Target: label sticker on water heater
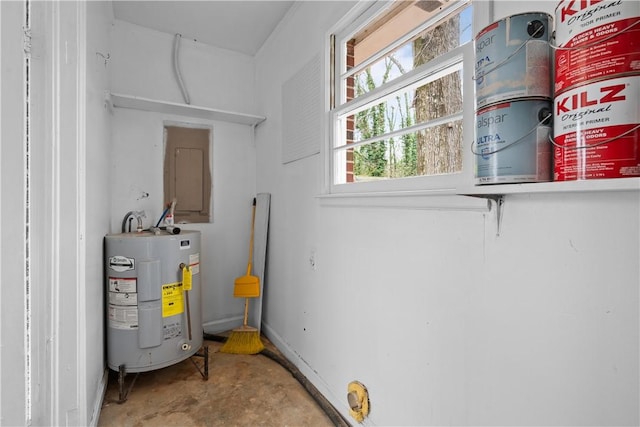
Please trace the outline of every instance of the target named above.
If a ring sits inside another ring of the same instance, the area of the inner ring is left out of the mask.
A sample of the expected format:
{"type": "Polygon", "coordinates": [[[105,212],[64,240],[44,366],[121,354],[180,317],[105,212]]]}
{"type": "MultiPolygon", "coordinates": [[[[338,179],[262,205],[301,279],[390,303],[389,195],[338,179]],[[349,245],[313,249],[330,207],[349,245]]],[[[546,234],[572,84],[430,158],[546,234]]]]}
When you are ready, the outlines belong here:
{"type": "Polygon", "coordinates": [[[131,330],[138,328],[138,311],[136,306],[119,306],[110,304],[108,308],[108,315],[109,327],[115,329],[131,330]]]}
{"type": "Polygon", "coordinates": [[[191,269],[192,275],[200,274],[199,273],[200,268],[199,253],[195,253],[197,254],[190,254],[189,257],[189,264],[191,269]]]}
{"type": "Polygon", "coordinates": [[[137,278],[121,278],[109,277],[109,291],[114,292],[133,293],[137,292],[136,287],[137,278]]]}
{"type": "Polygon", "coordinates": [[[137,306],[138,302],[137,301],[137,293],[129,293],[113,292],[109,292],[109,304],[113,305],[124,306],[137,306]]]}
{"type": "Polygon", "coordinates": [[[126,278],[108,277],[108,284],[109,289],[108,296],[108,310],[109,328],[129,330],[138,328],[138,313],[137,288],[137,278],[126,278]]]}
{"type": "Polygon", "coordinates": [[[175,282],[177,283],[166,284],[162,285],[162,317],[164,318],[183,313],[184,311],[183,292],[183,287],[181,282],[175,282]]]}
{"type": "Polygon", "coordinates": [[[119,256],[115,256],[109,257],[108,262],[109,268],[113,270],[118,272],[122,272],[136,269],[135,268],[135,261],[133,258],[129,258],[124,256],[119,256]]]}

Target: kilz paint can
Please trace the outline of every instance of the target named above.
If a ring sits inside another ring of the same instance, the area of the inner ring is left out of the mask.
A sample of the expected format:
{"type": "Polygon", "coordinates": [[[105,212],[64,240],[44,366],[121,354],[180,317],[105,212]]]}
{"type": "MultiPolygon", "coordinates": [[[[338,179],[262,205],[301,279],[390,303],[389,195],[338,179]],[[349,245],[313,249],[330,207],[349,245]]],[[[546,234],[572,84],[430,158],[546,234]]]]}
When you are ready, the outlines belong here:
{"type": "Polygon", "coordinates": [[[475,184],[543,182],[551,180],[551,146],[549,135],[551,130],[552,106],[551,101],[546,99],[523,99],[515,101],[493,104],[477,111],[476,116],[476,139],[472,147],[475,155],[475,184]]]}
{"type": "Polygon", "coordinates": [[[640,2],[627,0],[604,1],[600,0],[562,0],[556,8],[556,25],[555,82],[554,91],[556,95],[579,85],[598,80],[636,74],[640,74],[640,2]]]}
{"type": "Polygon", "coordinates": [[[640,177],[640,75],[606,80],[584,85],[563,93],[554,99],[554,180],[560,181],[607,178],[640,177]]]}
{"type": "Polygon", "coordinates": [[[540,12],[530,12],[511,16],[495,22],[479,32],[475,39],[475,75],[477,108],[495,103],[522,97],[532,97],[551,98],[552,92],[550,63],[551,59],[550,36],[553,19],[550,15],[540,12]]]}

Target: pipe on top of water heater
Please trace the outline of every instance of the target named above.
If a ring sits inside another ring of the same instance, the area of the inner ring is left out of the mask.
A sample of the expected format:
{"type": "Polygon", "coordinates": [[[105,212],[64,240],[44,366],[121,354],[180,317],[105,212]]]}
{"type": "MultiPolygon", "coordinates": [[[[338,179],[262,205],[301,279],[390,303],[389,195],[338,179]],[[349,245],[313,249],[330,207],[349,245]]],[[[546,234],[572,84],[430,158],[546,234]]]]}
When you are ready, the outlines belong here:
{"type": "Polygon", "coordinates": [[[140,211],[130,211],[125,215],[123,219],[121,228],[121,232],[124,233],[126,232],[126,226],[127,220],[131,217],[135,217],[137,221],[137,232],[143,232],[142,218],[147,216],[146,215],[144,210],[140,211]]]}

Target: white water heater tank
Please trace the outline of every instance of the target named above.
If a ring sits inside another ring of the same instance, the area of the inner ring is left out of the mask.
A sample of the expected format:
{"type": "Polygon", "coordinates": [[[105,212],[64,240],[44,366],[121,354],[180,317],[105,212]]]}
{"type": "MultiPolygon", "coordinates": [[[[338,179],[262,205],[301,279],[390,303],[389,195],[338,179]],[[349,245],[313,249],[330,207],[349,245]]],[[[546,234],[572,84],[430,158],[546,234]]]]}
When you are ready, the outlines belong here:
{"type": "Polygon", "coordinates": [[[160,234],[145,231],[105,235],[105,257],[107,312],[107,356],[109,368],[117,371],[124,368],[125,372],[144,372],[172,365],[194,355],[202,347],[203,335],[201,316],[200,231],[183,231],[179,234],[170,234],[164,231],[160,234]]]}

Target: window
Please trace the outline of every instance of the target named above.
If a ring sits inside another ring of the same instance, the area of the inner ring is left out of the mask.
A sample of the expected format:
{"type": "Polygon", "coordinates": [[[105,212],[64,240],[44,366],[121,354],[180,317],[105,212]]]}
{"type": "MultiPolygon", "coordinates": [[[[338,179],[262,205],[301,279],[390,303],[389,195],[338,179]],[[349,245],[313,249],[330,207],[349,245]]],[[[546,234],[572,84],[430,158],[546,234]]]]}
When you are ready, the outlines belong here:
{"type": "Polygon", "coordinates": [[[332,76],[330,170],[331,192],[378,191],[454,188],[470,168],[467,164],[472,160],[464,143],[473,139],[474,93],[472,83],[473,64],[472,35],[473,12],[470,0],[399,1],[366,3],[372,6],[332,34],[332,76]]]}
{"type": "Polygon", "coordinates": [[[210,223],[211,178],[209,154],[210,136],[211,130],[207,128],[199,128],[172,126],[165,126],[164,198],[168,203],[175,198],[177,202],[175,207],[174,220],[178,223],[210,223]]]}

